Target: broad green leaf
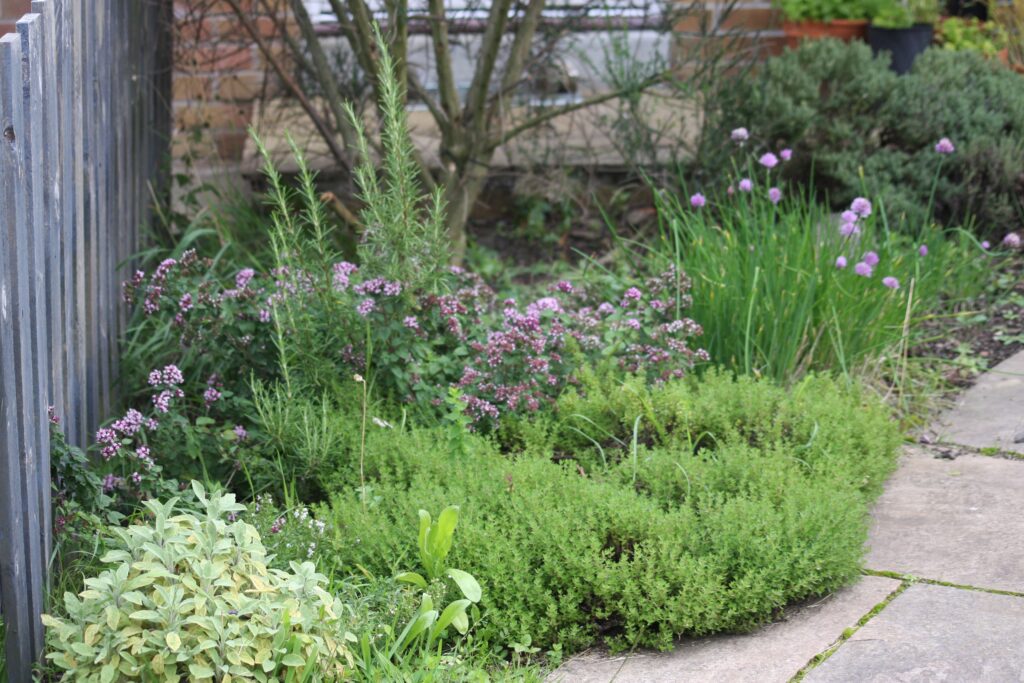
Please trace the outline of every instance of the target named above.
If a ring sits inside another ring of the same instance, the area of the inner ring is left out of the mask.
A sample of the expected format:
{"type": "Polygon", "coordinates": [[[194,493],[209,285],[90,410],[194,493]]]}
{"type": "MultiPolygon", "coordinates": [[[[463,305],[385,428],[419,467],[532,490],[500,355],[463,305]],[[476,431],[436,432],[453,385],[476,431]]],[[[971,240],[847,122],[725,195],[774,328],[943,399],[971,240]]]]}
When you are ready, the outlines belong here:
{"type": "Polygon", "coordinates": [[[301,656],[294,653],[283,656],[281,663],[287,667],[300,667],[305,665],[305,659],[301,656]]]}
{"type": "Polygon", "coordinates": [[[214,670],[206,666],[198,664],[189,664],[189,671],[192,676],[196,678],[212,678],[215,674],[214,670]]]}
{"type": "Polygon", "coordinates": [[[168,632],[165,637],[165,640],[168,647],[172,652],[176,652],[181,646],[181,640],[177,633],[173,632],[168,632]]]}
{"type": "Polygon", "coordinates": [[[459,587],[465,597],[474,603],[479,602],[482,596],[482,590],[476,579],[470,574],[464,571],[450,567],[447,571],[447,575],[454,580],[459,587]]]}
{"type": "Polygon", "coordinates": [[[440,515],[431,535],[431,553],[438,564],[437,570],[441,569],[440,563],[446,558],[451,548],[455,529],[458,519],[459,508],[455,506],[448,506],[440,515]]]}
{"type": "Polygon", "coordinates": [[[429,586],[427,582],[420,574],[413,572],[403,572],[395,577],[397,581],[413,584],[421,588],[425,589],[429,586]]]}
{"type": "MultiPolygon", "coordinates": [[[[455,620],[459,614],[465,615],[467,607],[471,604],[469,600],[463,600],[454,601],[445,608],[434,627],[433,631],[434,638],[450,625],[454,625],[455,620]]],[[[462,629],[458,629],[461,634],[466,632],[462,629]]]]}

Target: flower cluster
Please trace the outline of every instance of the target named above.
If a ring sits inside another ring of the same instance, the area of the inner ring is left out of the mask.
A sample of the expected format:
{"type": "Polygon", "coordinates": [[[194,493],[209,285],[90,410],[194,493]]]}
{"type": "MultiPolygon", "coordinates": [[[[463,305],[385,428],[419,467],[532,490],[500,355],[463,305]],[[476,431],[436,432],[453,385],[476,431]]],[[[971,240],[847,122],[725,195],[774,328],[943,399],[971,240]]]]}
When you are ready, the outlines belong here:
{"type": "MultiPolygon", "coordinates": [[[[689,282],[682,273],[671,272],[640,287],[622,287],[616,297],[600,296],[581,285],[564,281],[553,284],[549,293],[531,301],[500,300],[481,278],[456,267],[450,271],[444,293],[413,292],[407,284],[371,275],[349,262],[325,264],[321,273],[280,267],[263,276],[250,269],[240,270],[220,290],[200,259],[189,252],[177,261],[166,260],[150,279],[140,272],[123,286],[128,300],[151,302],[143,307],[145,318],[157,324],[169,317],[180,334],[179,346],[214,369],[245,364],[259,375],[272,378],[277,370],[275,353],[256,353],[256,349],[274,349],[274,330],[262,322],[276,316],[286,338],[313,333],[336,344],[337,354],[331,359],[339,373],[365,372],[367,355],[372,356],[378,389],[398,400],[441,406],[452,387],[460,391],[473,419],[494,421],[505,413],[535,411],[551,403],[582,365],[610,357],[626,371],[648,373],[653,381],[681,375],[705,354],[688,348],[688,338],[700,333],[700,327],[679,314],[688,304],[689,282]],[[278,316],[282,306],[304,311],[302,316],[278,316]],[[292,322],[303,329],[287,329],[292,322]]],[[[200,395],[205,411],[222,405],[227,394],[244,390],[216,376],[204,386],[184,387],[176,368],[152,372],[153,404],[159,413],[166,413],[183,394],[200,395]]],[[[694,206],[706,200],[695,195],[694,206]]]]}
{"type": "Polygon", "coordinates": [[[467,300],[438,301],[436,305],[454,319],[446,327],[457,330],[481,330],[466,341],[470,353],[456,385],[474,422],[496,420],[504,413],[533,412],[553,402],[564,387],[576,381],[575,373],[581,364],[597,362],[603,357],[612,358],[624,372],[645,374],[655,382],[683,376],[695,362],[708,360],[706,352],[689,348],[689,338],[703,333],[698,323],[678,315],[678,310],[689,306],[689,281],[685,275],[673,269],[647,280],[643,287],[628,287],[615,302],[596,299],[582,286],[563,281],[552,287],[548,295],[524,304],[510,298],[500,302],[500,318],[481,316],[481,306],[467,306],[467,300]]]}
{"type": "Polygon", "coordinates": [[[251,507],[251,516],[248,520],[260,533],[269,554],[273,555],[272,566],[287,567],[290,560],[302,560],[314,558],[329,528],[326,523],[315,518],[308,507],[302,506],[289,510],[279,509],[270,494],[258,494],[251,507]]]}

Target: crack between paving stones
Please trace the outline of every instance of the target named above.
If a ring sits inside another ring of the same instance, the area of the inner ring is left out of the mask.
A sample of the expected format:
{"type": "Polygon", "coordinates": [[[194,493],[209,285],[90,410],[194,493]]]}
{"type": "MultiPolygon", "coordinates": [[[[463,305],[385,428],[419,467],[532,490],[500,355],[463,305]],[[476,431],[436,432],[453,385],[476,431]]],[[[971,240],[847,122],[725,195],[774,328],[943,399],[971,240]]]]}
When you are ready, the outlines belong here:
{"type": "Polygon", "coordinates": [[[1024,460],[1024,453],[1010,450],[1005,450],[994,447],[982,447],[970,446],[953,442],[944,441],[926,442],[918,441],[910,445],[918,447],[939,459],[953,460],[963,455],[974,455],[1020,461],[1024,460]]]}
{"type": "Polygon", "coordinates": [[[888,605],[914,583],[908,579],[902,579],[900,585],[858,620],[855,625],[844,630],[842,634],[831,644],[827,648],[810,659],[794,676],[789,679],[789,683],[799,683],[810,671],[819,666],[830,657],[858,631],[877,615],[883,611],[888,605]]]}
{"type": "Polygon", "coordinates": [[[865,569],[861,573],[867,576],[872,576],[896,579],[911,584],[918,583],[979,592],[1015,597],[1024,598],[1024,592],[1013,591],[962,584],[912,575],[893,571],[865,569]]]}

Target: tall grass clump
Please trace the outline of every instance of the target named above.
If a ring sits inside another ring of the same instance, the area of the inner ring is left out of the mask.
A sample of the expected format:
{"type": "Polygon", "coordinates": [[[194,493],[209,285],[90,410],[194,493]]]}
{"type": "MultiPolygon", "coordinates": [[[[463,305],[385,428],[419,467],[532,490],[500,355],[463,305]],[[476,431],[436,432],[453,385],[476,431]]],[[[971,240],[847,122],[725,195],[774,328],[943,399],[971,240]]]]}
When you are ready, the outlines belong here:
{"type": "MultiPolygon", "coordinates": [[[[758,172],[750,171],[726,192],[707,198],[699,194],[688,199],[666,192],[658,193],[660,235],[650,249],[656,264],[666,259],[692,278],[692,314],[706,329],[703,341],[714,363],[741,373],[767,376],[789,382],[813,370],[849,373],[905,352],[922,317],[933,313],[944,296],[966,296],[977,287],[988,260],[983,249],[967,232],[925,225],[915,230],[893,229],[882,204],[873,207],[869,198],[859,197],[838,217],[808,194],[787,195],[772,183],[770,168],[758,172]]],[[[782,163],[772,154],[762,157],[761,165],[782,163]]]]}

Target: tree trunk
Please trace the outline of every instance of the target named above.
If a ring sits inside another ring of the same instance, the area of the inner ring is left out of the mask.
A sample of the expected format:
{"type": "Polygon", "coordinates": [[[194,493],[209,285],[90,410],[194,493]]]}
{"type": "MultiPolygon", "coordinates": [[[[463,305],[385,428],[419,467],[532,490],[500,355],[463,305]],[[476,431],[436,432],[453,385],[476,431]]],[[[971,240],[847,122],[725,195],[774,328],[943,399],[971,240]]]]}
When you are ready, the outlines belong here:
{"type": "Polygon", "coordinates": [[[464,259],[467,247],[466,225],[471,211],[482,191],[488,172],[488,163],[491,155],[485,160],[477,160],[469,165],[465,172],[450,179],[446,186],[444,194],[446,214],[446,222],[451,251],[451,264],[460,266],[464,259]]]}

